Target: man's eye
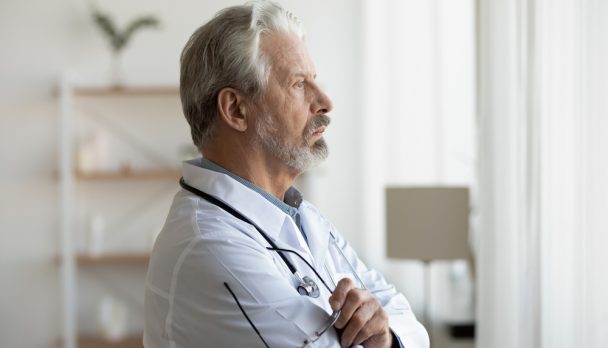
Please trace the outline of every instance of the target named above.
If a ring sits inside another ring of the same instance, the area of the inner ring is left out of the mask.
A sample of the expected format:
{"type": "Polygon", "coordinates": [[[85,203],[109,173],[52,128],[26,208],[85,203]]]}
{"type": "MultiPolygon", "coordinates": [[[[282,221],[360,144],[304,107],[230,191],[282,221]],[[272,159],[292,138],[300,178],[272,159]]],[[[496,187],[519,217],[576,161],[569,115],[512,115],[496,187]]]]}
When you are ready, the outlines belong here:
{"type": "Polygon", "coordinates": [[[303,88],[304,86],[304,81],[299,81],[295,83],[294,86],[294,87],[299,88],[303,88]]]}

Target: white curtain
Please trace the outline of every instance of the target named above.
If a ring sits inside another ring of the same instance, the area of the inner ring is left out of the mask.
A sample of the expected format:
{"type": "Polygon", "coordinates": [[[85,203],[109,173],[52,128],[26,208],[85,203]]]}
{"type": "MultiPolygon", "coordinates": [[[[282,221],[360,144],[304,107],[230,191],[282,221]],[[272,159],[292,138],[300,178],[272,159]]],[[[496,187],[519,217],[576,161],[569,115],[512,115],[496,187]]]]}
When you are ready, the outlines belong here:
{"type": "Polygon", "coordinates": [[[436,322],[450,315],[472,318],[472,308],[459,311],[449,309],[458,305],[447,302],[446,268],[439,265],[433,269],[433,294],[424,289],[423,270],[420,262],[387,260],[385,254],[385,221],[384,190],[389,185],[411,186],[418,185],[472,185],[475,176],[474,27],[474,0],[364,0],[362,4],[363,32],[363,118],[361,123],[362,209],[364,213],[361,255],[369,263],[383,270],[391,282],[404,292],[417,313],[421,315],[425,300],[431,301],[430,315],[436,322]]]}
{"type": "Polygon", "coordinates": [[[571,347],[603,348],[608,346],[608,179],[608,55],[608,2],[601,0],[478,0],[477,26],[478,34],[478,85],[480,212],[477,238],[478,262],[478,347],[506,348],[571,347]]]}

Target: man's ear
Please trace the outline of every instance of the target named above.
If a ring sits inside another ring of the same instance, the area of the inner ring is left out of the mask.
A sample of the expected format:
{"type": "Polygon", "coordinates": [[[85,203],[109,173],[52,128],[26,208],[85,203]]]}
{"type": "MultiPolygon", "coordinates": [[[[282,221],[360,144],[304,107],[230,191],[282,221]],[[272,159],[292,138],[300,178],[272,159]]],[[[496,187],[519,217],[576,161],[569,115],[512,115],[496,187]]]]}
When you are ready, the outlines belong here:
{"type": "Polygon", "coordinates": [[[220,117],[229,127],[242,132],[246,130],[248,122],[247,115],[247,110],[244,98],[236,89],[227,87],[219,91],[217,98],[218,112],[220,117]]]}

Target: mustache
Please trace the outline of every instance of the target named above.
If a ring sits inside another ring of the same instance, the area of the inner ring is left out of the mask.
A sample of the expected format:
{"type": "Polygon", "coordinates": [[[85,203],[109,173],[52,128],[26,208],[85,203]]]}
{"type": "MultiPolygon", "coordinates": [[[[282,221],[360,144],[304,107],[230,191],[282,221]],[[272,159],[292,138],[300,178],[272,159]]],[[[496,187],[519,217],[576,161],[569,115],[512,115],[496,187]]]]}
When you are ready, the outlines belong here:
{"type": "Polygon", "coordinates": [[[327,127],[331,122],[331,118],[328,116],[324,114],[320,115],[319,115],[314,118],[310,120],[306,127],[305,126],[304,134],[307,138],[312,136],[320,127],[327,127]]]}

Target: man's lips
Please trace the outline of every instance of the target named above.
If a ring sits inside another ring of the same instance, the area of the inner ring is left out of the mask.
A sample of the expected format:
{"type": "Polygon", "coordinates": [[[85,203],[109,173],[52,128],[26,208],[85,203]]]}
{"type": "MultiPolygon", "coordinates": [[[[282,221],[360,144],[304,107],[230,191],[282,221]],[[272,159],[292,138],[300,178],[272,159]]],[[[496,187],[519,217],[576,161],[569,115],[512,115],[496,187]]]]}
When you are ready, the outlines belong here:
{"type": "Polygon", "coordinates": [[[313,136],[320,135],[322,135],[323,134],[325,130],[325,126],[323,126],[319,128],[313,133],[313,136]]]}

